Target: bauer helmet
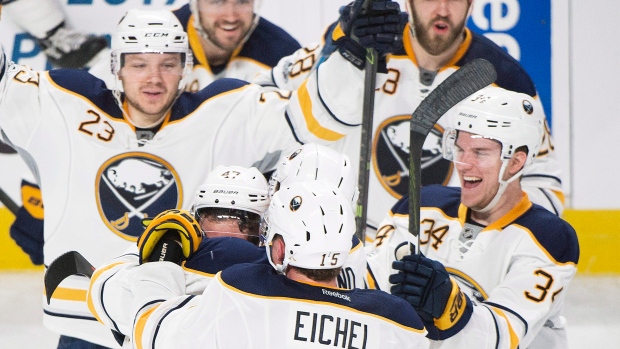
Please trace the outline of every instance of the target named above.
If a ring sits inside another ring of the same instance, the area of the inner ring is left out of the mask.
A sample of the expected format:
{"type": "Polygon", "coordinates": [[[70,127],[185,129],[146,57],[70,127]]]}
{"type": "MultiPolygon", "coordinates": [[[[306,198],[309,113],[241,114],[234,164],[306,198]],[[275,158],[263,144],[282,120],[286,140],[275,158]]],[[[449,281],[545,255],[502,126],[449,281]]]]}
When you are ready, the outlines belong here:
{"type": "Polygon", "coordinates": [[[217,219],[231,219],[236,220],[241,231],[254,237],[251,242],[258,243],[258,229],[260,225],[260,218],[269,205],[267,181],[261,173],[254,167],[247,168],[238,166],[219,166],[210,172],[204,183],[198,187],[191,210],[192,214],[199,223],[207,216],[217,219]]]}
{"type": "Polygon", "coordinates": [[[338,187],[348,201],[352,209],[356,207],[358,194],[357,181],[355,170],[348,156],[325,146],[319,144],[307,143],[287,156],[282,157],[270,179],[269,184],[269,193],[271,197],[282,186],[298,181],[315,180],[324,180],[332,183],[338,187]]]}
{"type": "Polygon", "coordinates": [[[348,208],[349,202],[337,188],[331,183],[319,180],[313,181],[295,182],[282,187],[274,195],[261,223],[261,236],[265,245],[269,261],[277,271],[284,272],[288,265],[306,269],[334,269],[342,266],[351,248],[351,242],[355,229],[355,221],[352,211],[348,208]],[[276,265],[272,259],[270,246],[276,234],[282,236],[286,247],[285,255],[282,265],[276,265]]]}
{"type": "Polygon", "coordinates": [[[179,93],[183,90],[193,66],[193,60],[191,51],[189,47],[187,34],[174,14],[168,10],[143,10],[133,9],[128,11],[119,23],[115,32],[112,37],[111,48],[111,70],[115,80],[114,92],[120,104],[120,94],[123,90],[119,75],[124,63],[123,55],[129,53],[181,53],[183,67],[182,74],[178,89],[179,93]]]}

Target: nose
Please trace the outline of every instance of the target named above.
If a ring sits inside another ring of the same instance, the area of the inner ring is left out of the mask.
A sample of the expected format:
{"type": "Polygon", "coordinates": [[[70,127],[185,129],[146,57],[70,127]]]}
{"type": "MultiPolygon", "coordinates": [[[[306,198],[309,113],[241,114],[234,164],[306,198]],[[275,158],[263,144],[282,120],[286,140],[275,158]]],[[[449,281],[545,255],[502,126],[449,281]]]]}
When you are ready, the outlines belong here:
{"type": "Polygon", "coordinates": [[[162,70],[158,67],[150,67],[146,72],[148,80],[151,81],[159,81],[163,80],[162,74],[162,70]]]}
{"type": "Polygon", "coordinates": [[[448,5],[450,0],[438,0],[437,3],[437,9],[436,11],[438,16],[447,17],[449,14],[449,7],[448,5]]]}

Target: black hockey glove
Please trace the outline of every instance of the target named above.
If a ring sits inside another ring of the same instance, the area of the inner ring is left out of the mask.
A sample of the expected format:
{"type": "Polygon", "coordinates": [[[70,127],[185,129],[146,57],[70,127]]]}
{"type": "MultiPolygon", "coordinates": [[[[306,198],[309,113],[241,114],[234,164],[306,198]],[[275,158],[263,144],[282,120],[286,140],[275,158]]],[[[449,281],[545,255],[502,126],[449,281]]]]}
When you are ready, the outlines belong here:
{"type": "Polygon", "coordinates": [[[444,266],[439,262],[429,259],[422,255],[405,255],[400,261],[394,261],[392,267],[400,272],[389,277],[390,283],[394,284],[391,288],[391,293],[409,302],[416,310],[429,330],[429,334],[433,335],[433,327],[440,331],[447,331],[440,334],[441,339],[445,339],[459,331],[468,322],[472,312],[471,301],[460,289],[456,282],[450,278],[444,266]]]}
{"type": "Polygon", "coordinates": [[[202,232],[198,223],[187,211],[181,210],[173,209],[162,212],[152,220],[144,220],[143,223],[147,226],[144,232],[137,241],[139,252],[140,265],[147,262],[164,261],[169,261],[181,265],[183,261],[195,253],[199,246],[202,240],[202,232]]]}
{"type": "Polygon", "coordinates": [[[386,55],[395,51],[402,46],[402,34],[407,21],[407,13],[401,13],[399,3],[389,0],[357,0],[340,8],[339,24],[332,33],[332,38],[342,56],[358,68],[363,69],[365,65],[366,53],[366,48],[375,48],[379,58],[378,72],[386,73],[386,55]]]}

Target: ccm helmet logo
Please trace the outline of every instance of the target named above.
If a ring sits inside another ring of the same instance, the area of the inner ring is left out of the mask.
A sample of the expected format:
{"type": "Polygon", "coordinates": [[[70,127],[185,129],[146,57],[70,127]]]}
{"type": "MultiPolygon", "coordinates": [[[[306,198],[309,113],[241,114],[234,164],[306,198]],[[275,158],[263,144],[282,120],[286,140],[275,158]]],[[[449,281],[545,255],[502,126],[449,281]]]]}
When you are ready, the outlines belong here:
{"type": "Polygon", "coordinates": [[[145,37],[166,37],[170,34],[168,33],[147,33],[146,32],[145,37]]]}

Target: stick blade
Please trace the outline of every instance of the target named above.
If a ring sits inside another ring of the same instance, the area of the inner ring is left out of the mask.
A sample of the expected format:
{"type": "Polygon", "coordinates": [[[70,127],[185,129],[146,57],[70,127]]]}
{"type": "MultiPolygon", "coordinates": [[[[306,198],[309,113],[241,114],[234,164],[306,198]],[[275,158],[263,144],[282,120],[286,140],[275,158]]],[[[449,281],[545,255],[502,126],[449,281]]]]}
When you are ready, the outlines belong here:
{"type": "Polygon", "coordinates": [[[454,106],[472,94],[494,82],[497,76],[494,66],[486,60],[480,58],[469,62],[452,74],[425,98],[416,109],[412,115],[411,126],[411,131],[419,133],[426,137],[439,118],[454,106]]]}
{"type": "Polygon", "coordinates": [[[95,269],[78,251],[69,251],[55,259],[48,267],[44,276],[44,283],[47,301],[49,305],[52,296],[57,287],[63,280],[72,275],[82,275],[90,278],[92,275],[95,269]]]}

